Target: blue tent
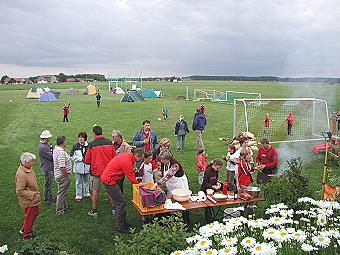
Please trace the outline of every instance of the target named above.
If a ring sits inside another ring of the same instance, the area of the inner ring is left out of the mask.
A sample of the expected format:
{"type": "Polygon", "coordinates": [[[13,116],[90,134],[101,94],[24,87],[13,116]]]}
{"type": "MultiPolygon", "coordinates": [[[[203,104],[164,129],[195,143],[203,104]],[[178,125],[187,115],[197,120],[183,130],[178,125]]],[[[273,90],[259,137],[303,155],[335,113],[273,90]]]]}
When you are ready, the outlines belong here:
{"type": "Polygon", "coordinates": [[[44,92],[40,97],[38,101],[41,102],[53,102],[57,101],[57,99],[54,94],[50,91],[46,92],[44,92]]]}

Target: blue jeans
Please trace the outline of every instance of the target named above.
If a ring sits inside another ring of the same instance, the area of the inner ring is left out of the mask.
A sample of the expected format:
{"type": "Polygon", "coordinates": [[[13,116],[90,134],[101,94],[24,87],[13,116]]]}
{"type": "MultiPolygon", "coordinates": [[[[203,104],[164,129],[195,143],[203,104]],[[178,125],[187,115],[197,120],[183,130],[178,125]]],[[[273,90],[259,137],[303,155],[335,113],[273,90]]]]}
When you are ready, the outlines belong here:
{"type": "Polygon", "coordinates": [[[181,149],[183,150],[184,149],[185,135],[177,135],[177,145],[176,147],[178,150],[181,149]],[[181,147],[181,143],[182,141],[182,145],[181,147]]]}
{"type": "Polygon", "coordinates": [[[44,186],[45,190],[44,195],[44,201],[49,204],[53,202],[52,191],[52,185],[54,177],[54,173],[53,171],[49,171],[47,172],[43,172],[45,180],[44,186]]]}

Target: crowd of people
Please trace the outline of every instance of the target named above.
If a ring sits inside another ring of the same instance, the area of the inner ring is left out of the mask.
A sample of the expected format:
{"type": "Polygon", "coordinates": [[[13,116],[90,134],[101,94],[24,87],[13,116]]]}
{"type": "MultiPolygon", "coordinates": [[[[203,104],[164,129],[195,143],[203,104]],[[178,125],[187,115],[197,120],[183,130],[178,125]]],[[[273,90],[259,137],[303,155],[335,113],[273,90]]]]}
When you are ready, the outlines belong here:
{"type": "MultiPolygon", "coordinates": [[[[78,140],[68,154],[65,148],[67,141],[66,136],[57,136],[56,145],[53,149],[50,143],[53,134],[48,130],[42,131],[38,148],[38,155],[40,162],[40,168],[44,177],[44,203],[49,206],[55,202],[57,216],[63,216],[67,214],[70,185],[70,176],[73,169],[75,184],[75,201],[79,202],[85,199],[91,199],[91,208],[87,215],[94,217],[98,216],[98,202],[101,186],[105,187],[112,209],[112,213],[117,219],[116,223],[117,231],[124,233],[128,231],[123,185],[125,177],[133,184],[153,182],[153,189],[159,187],[170,197],[173,189],[181,188],[189,189],[189,182],[183,166],[174,156],[170,149],[170,139],[162,138],[159,144],[156,133],[151,127],[150,121],[144,120],[141,127],[135,133],[130,144],[125,141],[121,132],[117,130],[112,130],[112,139],[104,138],[102,127],[95,125],[92,129],[92,141],[88,143],[88,136],[86,132],[79,132],[77,136],[78,140]],[[55,182],[58,190],[55,201],[52,192],[53,179],[55,182]]],[[[240,148],[236,149],[234,145],[228,145],[228,152],[225,158],[228,189],[233,191],[236,186],[241,187],[249,185],[252,181],[251,175],[257,170],[259,183],[266,182],[275,174],[278,161],[277,151],[270,145],[268,140],[264,138],[261,142],[261,147],[256,158],[256,163],[253,162],[253,153],[246,139],[240,142],[240,148]]],[[[32,166],[37,157],[30,153],[26,152],[21,155],[21,162],[16,175],[16,191],[19,198],[19,203],[24,209],[24,225],[21,231],[25,239],[33,237],[32,225],[39,213],[40,195],[35,175],[32,166]]],[[[206,125],[205,108],[203,103],[195,114],[192,127],[196,134],[196,168],[200,189],[204,191],[208,189],[221,190],[222,185],[218,180],[218,171],[223,167],[222,159],[215,159],[209,163],[208,157],[205,153],[202,135],[206,125]]],[[[177,137],[176,151],[184,149],[184,137],[189,131],[187,123],[182,115],[177,122],[174,130],[177,137]]],[[[206,212],[206,221],[210,217],[211,212],[206,212]]],[[[188,213],[183,216],[188,218],[188,213]]]]}

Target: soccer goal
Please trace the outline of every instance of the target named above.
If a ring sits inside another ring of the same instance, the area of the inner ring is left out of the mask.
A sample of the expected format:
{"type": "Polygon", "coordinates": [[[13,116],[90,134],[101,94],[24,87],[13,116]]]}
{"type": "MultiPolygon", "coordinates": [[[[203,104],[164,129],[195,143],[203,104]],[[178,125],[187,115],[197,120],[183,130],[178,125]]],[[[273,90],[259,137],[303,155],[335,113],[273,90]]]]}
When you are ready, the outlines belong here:
{"type": "Polygon", "coordinates": [[[261,94],[259,93],[244,92],[236,91],[226,91],[224,92],[220,92],[220,95],[217,95],[212,98],[212,101],[215,102],[223,102],[227,103],[232,104],[234,103],[234,99],[252,98],[253,99],[261,99],[261,94]]]}
{"type": "Polygon", "coordinates": [[[194,89],[194,100],[212,100],[214,97],[219,96],[220,96],[224,93],[217,90],[205,89],[194,89]]]}
{"type": "Polygon", "coordinates": [[[271,142],[296,141],[303,141],[323,139],[322,132],[329,129],[329,123],[327,103],[325,100],[312,98],[288,98],[258,99],[250,99],[234,99],[234,106],[233,136],[245,131],[253,133],[258,140],[264,137],[268,138],[271,142]],[[288,136],[287,124],[285,120],[289,113],[292,112],[294,119],[291,134],[288,136]],[[269,116],[269,127],[265,129],[265,116],[268,112],[269,116]]]}

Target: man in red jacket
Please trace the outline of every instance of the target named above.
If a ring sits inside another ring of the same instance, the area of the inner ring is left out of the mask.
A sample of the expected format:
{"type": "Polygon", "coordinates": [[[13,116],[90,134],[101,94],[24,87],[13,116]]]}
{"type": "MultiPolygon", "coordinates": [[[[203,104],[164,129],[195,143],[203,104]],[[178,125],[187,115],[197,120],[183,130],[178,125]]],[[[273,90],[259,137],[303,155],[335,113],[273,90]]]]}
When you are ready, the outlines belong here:
{"type": "Polygon", "coordinates": [[[113,145],[111,141],[107,139],[102,136],[102,127],[95,125],[92,130],[93,132],[94,140],[89,143],[88,149],[85,156],[84,163],[90,165],[91,183],[92,195],[91,200],[92,198],[92,210],[87,215],[94,217],[98,216],[97,208],[99,192],[101,186],[101,182],[100,178],[105,168],[112,158],[116,157],[116,152],[113,145]]]}
{"type": "Polygon", "coordinates": [[[132,184],[136,184],[140,183],[136,180],[134,172],[134,162],[139,161],[143,158],[144,153],[143,149],[138,148],[132,153],[123,153],[119,154],[110,161],[106,167],[100,178],[105,187],[115,206],[116,210],[117,224],[117,228],[118,232],[128,232],[128,229],[126,219],[126,213],[124,197],[119,185],[119,181],[123,179],[124,176],[126,176],[132,184]]]}
{"type": "Polygon", "coordinates": [[[278,153],[276,149],[270,145],[269,140],[265,138],[264,137],[261,141],[261,145],[262,145],[259,149],[256,159],[256,164],[258,169],[263,171],[258,173],[257,179],[257,183],[261,183],[268,182],[272,176],[276,173],[277,169],[278,161],[278,153]]]}
{"type": "Polygon", "coordinates": [[[287,124],[287,128],[288,136],[291,136],[293,123],[294,122],[294,118],[292,112],[289,112],[288,116],[285,119],[287,124]]]}

